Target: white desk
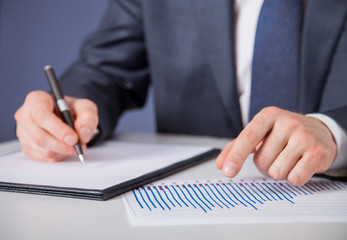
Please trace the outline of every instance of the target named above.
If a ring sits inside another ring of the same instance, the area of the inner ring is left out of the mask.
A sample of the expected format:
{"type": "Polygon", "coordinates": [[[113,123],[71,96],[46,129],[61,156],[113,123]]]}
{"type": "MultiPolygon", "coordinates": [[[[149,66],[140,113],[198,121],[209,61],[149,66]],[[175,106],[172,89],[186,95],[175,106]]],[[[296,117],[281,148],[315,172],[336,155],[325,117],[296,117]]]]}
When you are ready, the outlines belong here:
{"type": "MultiPolygon", "coordinates": [[[[292,240],[301,239],[312,239],[316,240],[323,239],[347,239],[347,223],[306,223],[274,224],[239,224],[180,226],[146,227],[132,227],[128,221],[121,197],[117,197],[104,202],[27,194],[0,192],[0,239],[8,240],[33,239],[37,240],[42,239],[139,239],[175,239],[216,239],[288,239],[292,240]]],[[[169,143],[210,145],[222,148],[229,141],[225,139],[220,139],[201,137],[196,137],[161,135],[119,134],[116,138],[124,141],[128,141],[169,143]]],[[[223,176],[215,166],[215,161],[211,160],[200,165],[171,176],[165,179],[194,179],[219,178],[223,176]]],[[[247,161],[239,177],[259,176],[251,161],[247,161]]],[[[10,148],[15,149],[16,144],[11,143],[10,148]]],[[[0,144],[0,153],[5,150],[0,144]]]]}

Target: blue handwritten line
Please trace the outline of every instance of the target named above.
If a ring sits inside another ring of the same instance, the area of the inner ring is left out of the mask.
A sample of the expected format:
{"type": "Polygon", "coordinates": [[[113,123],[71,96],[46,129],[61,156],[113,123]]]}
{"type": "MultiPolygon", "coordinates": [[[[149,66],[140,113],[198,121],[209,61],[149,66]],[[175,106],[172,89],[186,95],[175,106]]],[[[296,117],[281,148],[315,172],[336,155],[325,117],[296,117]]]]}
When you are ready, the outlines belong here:
{"type": "Polygon", "coordinates": [[[211,184],[222,198],[230,205],[233,207],[235,206],[227,200],[221,193],[214,184],[211,184]]]}
{"type": "Polygon", "coordinates": [[[248,192],[249,190],[248,189],[248,188],[250,189],[263,201],[266,202],[266,201],[262,196],[258,194],[258,192],[253,189],[252,186],[251,186],[247,183],[243,184],[248,187],[247,189],[245,186],[245,188],[248,192]]]}
{"type": "MultiPolygon", "coordinates": [[[[240,200],[239,199],[224,183],[225,188],[229,191],[236,200],[246,207],[248,207],[247,205],[240,200]]],[[[237,192],[231,184],[232,183],[228,183],[234,190],[235,191],[237,192]]],[[[226,192],[223,190],[225,189],[221,189],[226,193],[229,198],[230,198],[226,192]]],[[[234,201],[237,205],[239,204],[234,201]]]]}
{"type": "Polygon", "coordinates": [[[330,182],[329,185],[331,187],[335,190],[338,191],[336,190],[342,189],[338,187],[332,182],[330,182]]]}
{"type": "Polygon", "coordinates": [[[261,194],[265,196],[265,198],[266,198],[270,201],[272,201],[272,199],[271,199],[265,194],[264,193],[264,192],[257,187],[254,183],[251,183],[251,186],[255,187],[261,194]]]}
{"type": "Polygon", "coordinates": [[[288,191],[295,196],[297,196],[294,191],[291,190],[286,186],[282,183],[279,183],[280,186],[284,188],[288,191]]]}
{"type": "Polygon", "coordinates": [[[193,189],[192,190],[196,196],[200,201],[202,203],[210,210],[212,210],[200,197],[194,189],[189,183],[188,185],[189,189],[193,189]]]}
{"type": "Polygon", "coordinates": [[[179,185],[176,185],[180,190],[188,202],[195,208],[197,207],[188,199],[186,195],[180,187],[179,185]]]}
{"type": "Polygon", "coordinates": [[[148,186],[149,187],[147,187],[149,191],[150,189],[150,191],[153,196],[155,200],[164,211],[165,209],[164,208],[160,203],[154,193],[152,189],[148,186]]]}
{"type": "Polygon", "coordinates": [[[304,186],[310,190],[310,191],[315,192],[317,191],[313,188],[312,188],[307,182],[304,186]]]}
{"type": "Polygon", "coordinates": [[[296,189],[288,183],[285,183],[286,186],[294,191],[299,195],[301,195],[301,192],[296,189]]]}
{"type": "Polygon", "coordinates": [[[304,185],[300,187],[310,194],[313,195],[313,193],[311,192],[309,188],[308,189],[306,185],[304,185]]]}
{"type": "MultiPolygon", "coordinates": [[[[176,188],[172,185],[170,185],[176,193],[179,198],[183,203],[186,207],[189,207],[181,197],[179,193],[177,192],[176,188]]],[[[178,204],[182,207],[179,202],[175,199],[178,204]]],[[[170,192],[172,195],[171,191],[170,192]]]]}
{"type": "Polygon", "coordinates": [[[162,186],[158,185],[160,186],[158,186],[159,188],[164,194],[173,207],[177,207],[175,205],[171,200],[162,186]]]}
{"type": "MultiPolygon", "coordinates": [[[[280,191],[276,188],[275,187],[273,184],[269,183],[270,185],[271,186],[281,195],[287,200],[291,203],[294,204],[294,202],[290,200],[287,196],[284,195],[282,191],[280,191]]],[[[289,197],[292,198],[294,198],[290,196],[287,192],[284,193],[288,194],[289,197]]]]}
{"type": "Polygon", "coordinates": [[[270,186],[275,190],[273,192],[282,200],[287,199],[287,197],[279,190],[271,183],[269,181],[268,186],[270,189],[269,185],[270,186]],[[280,194],[281,195],[283,198],[280,198],[280,194]]]}
{"type": "Polygon", "coordinates": [[[144,208],[140,202],[134,190],[132,190],[133,194],[134,195],[136,200],[142,209],[144,208]]]}
{"type": "Polygon", "coordinates": [[[162,201],[167,207],[170,211],[171,209],[164,199],[163,198],[161,194],[159,192],[156,186],[153,186],[153,187],[156,191],[162,201]]]}
{"type": "Polygon", "coordinates": [[[215,193],[208,184],[205,184],[205,186],[207,186],[213,194],[218,200],[220,202],[226,207],[229,208],[229,206],[224,203],[215,193]]]}
{"type": "Polygon", "coordinates": [[[278,183],[275,182],[272,184],[278,188],[273,187],[275,188],[273,189],[277,189],[277,188],[281,190],[279,192],[283,195],[282,193],[284,193],[290,197],[292,200],[293,198],[294,197],[290,195],[286,190],[287,189],[283,189],[278,183]]]}
{"type": "Polygon", "coordinates": [[[235,182],[235,184],[240,191],[253,203],[256,204],[256,202],[250,198],[248,194],[243,191],[241,187],[243,187],[252,197],[253,195],[253,198],[259,202],[259,203],[264,204],[256,198],[249,190],[248,192],[248,188],[247,190],[242,183],[236,184],[235,182]]]}
{"type": "Polygon", "coordinates": [[[310,191],[315,193],[316,191],[317,190],[313,188],[310,184],[307,183],[303,186],[307,187],[310,191]]]}
{"type": "Polygon", "coordinates": [[[321,190],[318,191],[325,191],[326,189],[321,185],[321,181],[319,182],[315,182],[315,186],[321,190]]]}
{"type": "Polygon", "coordinates": [[[143,189],[147,196],[147,197],[155,209],[156,208],[157,208],[151,199],[148,193],[143,186],[142,189],[143,189]]]}
{"type": "Polygon", "coordinates": [[[335,188],[329,181],[329,183],[325,183],[326,185],[336,191],[339,189],[335,188]]]}
{"type": "MultiPolygon", "coordinates": [[[[235,189],[233,185],[229,183],[229,184],[238,195],[247,203],[256,210],[258,210],[257,207],[256,207],[241,195],[237,190],[238,189],[235,189]]],[[[235,187],[238,187],[236,183],[233,184],[237,186],[235,187]]],[[[241,203],[243,204],[242,201],[241,203]]]]}
{"type": "Polygon", "coordinates": [[[145,203],[149,210],[152,211],[146,200],[144,198],[140,190],[140,188],[138,188],[138,192],[139,192],[142,199],[145,203]]]}
{"type": "MultiPolygon", "coordinates": [[[[174,200],[180,207],[182,207],[181,204],[177,201],[175,197],[169,188],[165,185],[164,184],[164,188],[167,189],[174,200]]],[[[165,195],[167,195],[166,191],[164,190],[165,195]]],[[[175,207],[176,207],[173,203],[171,204],[175,207]]],[[[168,198],[170,201],[170,202],[172,201],[168,198]]]]}
{"type": "Polygon", "coordinates": [[[336,185],[335,182],[331,182],[327,183],[327,184],[336,191],[339,191],[337,190],[342,189],[336,185]]]}
{"type": "Polygon", "coordinates": [[[309,182],[305,184],[308,185],[313,189],[316,190],[313,192],[316,192],[319,191],[317,192],[322,191],[318,188],[317,188],[316,184],[312,182],[309,182]]]}
{"type": "Polygon", "coordinates": [[[204,199],[213,207],[216,207],[212,204],[214,203],[212,203],[208,200],[204,194],[196,184],[192,185],[197,189],[198,189],[198,190],[204,199]]]}
{"type": "Polygon", "coordinates": [[[208,195],[210,198],[211,199],[215,202],[215,204],[219,206],[221,208],[223,208],[223,206],[222,206],[214,199],[203,185],[204,184],[200,184],[200,185],[208,195]]]}
{"type": "Polygon", "coordinates": [[[331,184],[338,188],[340,190],[343,188],[337,183],[339,182],[332,182],[331,184]]]}
{"type": "MultiPolygon", "coordinates": [[[[224,189],[222,186],[222,184],[217,184],[219,183],[215,184],[219,187],[220,187],[220,188],[225,194],[235,205],[240,205],[235,201],[234,201],[224,189]]],[[[233,193],[232,193],[228,187],[225,188],[234,196],[234,198],[238,199],[237,198],[233,193]]],[[[223,185],[225,186],[224,182],[223,185]]]]}
{"type": "Polygon", "coordinates": [[[324,182],[321,182],[321,185],[325,187],[327,190],[331,190],[329,186],[324,182]]]}
{"type": "Polygon", "coordinates": [[[295,188],[302,192],[306,195],[309,195],[300,187],[294,186],[295,188]]]}
{"type": "Polygon", "coordinates": [[[273,200],[277,201],[279,199],[277,199],[269,192],[259,183],[257,183],[258,187],[259,185],[261,189],[271,196],[273,200]]]}
{"type": "Polygon", "coordinates": [[[181,186],[185,188],[183,189],[187,189],[186,190],[195,203],[205,212],[207,212],[203,207],[200,203],[199,205],[199,203],[192,195],[188,189],[188,188],[183,185],[181,186]]]}
{"type": "Polygon", "coordinates": [[[274,194],[281,200],[283,200],[279,195],[268,186],[268,184],[264,183],[262,184],[274,194]]]}

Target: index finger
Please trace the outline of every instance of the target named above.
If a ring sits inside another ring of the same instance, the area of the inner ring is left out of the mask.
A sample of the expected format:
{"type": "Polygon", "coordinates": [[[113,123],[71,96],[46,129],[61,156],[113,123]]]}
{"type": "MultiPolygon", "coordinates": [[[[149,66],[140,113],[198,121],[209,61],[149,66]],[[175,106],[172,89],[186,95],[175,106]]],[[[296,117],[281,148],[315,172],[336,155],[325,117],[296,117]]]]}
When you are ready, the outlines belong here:
{"type": "Polygon", "coordinates": [[[234,177],[239,172],[248,156],[252,153],[259,143],[263,140],[266,135],[272,128],[274,124],[276,116],[275,114],[272,114],[271,108],[266,108],[257,114],[252,120],[244,129],[234,141],[233,145],[230,149],[223,162],[223,174],[228,177],[234,177]]]}
{"type": "Polygon", "coordinates": [[[44,92],[37,93],[28,95],[28,99],[27,103],[29,111],[30,116],[37,125],[45,130],[53,136],[61,141],[65,142],[69,145],[74,145],[77,141],[77,135],[73,129],[62,121],[63,120],[54,113],[54,108],[55,104],[54,101],[53,96],[44,92]]]}
{"type": "Polygon", "coordinates": [[[53,111],[42,104],[42,105],[33,108],[32,113],[32,118],[36,123],[39,126],[53,136],[61,141],[63,141],[69,145],[74,145],[77,141],[77,135],[73,129],[65,123],[64,123],[60,117],[53,113],[53,111]]]}

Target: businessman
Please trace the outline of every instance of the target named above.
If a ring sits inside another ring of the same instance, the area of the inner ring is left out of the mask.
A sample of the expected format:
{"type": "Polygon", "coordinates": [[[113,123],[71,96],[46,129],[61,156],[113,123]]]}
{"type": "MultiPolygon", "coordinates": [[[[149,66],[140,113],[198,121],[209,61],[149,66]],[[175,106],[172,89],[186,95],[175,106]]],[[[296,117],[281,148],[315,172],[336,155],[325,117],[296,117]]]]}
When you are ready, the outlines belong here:
{"type": "Polygon", "coordinates": [[[347,93],[347,2],[343,0],[195,0],[112,0],[98,29],[86,39],[81,48],[79,60],[72,65],[61,78],[61,84],[75,118],[75,126],[77,134],[56,116],[52,96],[45,92],[35,91],[28,94],[22,107],[16,112],[17,132],[23,152],[32,158],[45,161],[59,161],[74,153],[73,146],[79,137],[85,147],[90,140],[101,141],[110,136],[120,116],[125,110],[140,107],[145,103],[148,88],[151,83],[154,91],[157,125],[158,132],[178,133],[235,138],[225,148],[217,159],[217,165],[228,178],[237,175],[249,154],[254,153],[254,163],[262,174],[278,179],[286,179],[295,185],[303,185],[313,174],[322,172],[332,167],[346,166],[347,93]],[[99,132],[97,137],[94,133],[96,128],[99,132]]]}

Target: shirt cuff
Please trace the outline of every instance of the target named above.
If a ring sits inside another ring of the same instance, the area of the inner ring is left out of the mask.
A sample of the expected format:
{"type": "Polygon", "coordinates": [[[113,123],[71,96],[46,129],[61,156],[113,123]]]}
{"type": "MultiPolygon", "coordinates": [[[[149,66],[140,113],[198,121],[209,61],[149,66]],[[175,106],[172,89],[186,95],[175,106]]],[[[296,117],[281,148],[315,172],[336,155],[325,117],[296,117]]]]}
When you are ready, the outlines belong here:
{"type": "Polygon", "coordinates": [[[319,113],[316,113],[312,114],[307,114],[306,116],[314,117],[318,119],[324,123],[327,126],[331,132],[336,142],[337,146],[337,155],[335,160],[329,169],[333,169],[347,167],[347,133],[335,120],[328,116],[324,114],[319,113]]]}

